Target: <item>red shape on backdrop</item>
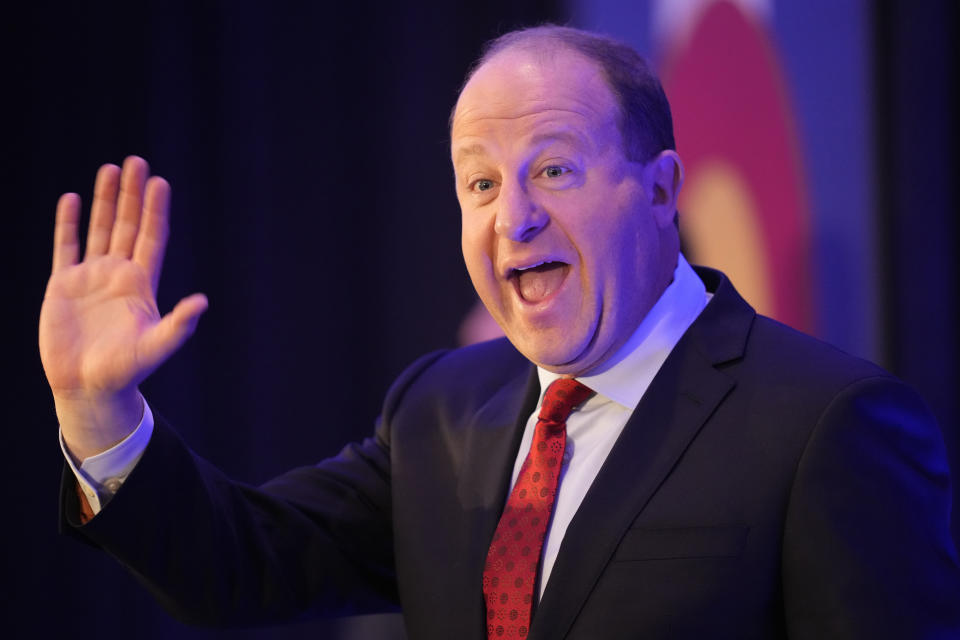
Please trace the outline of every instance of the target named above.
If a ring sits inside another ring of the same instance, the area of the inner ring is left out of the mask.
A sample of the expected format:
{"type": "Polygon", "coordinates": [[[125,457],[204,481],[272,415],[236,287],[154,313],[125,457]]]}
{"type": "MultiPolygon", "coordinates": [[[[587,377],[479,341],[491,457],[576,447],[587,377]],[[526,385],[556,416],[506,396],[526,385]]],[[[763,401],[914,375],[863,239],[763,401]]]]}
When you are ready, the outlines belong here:
{"type": "MultiPolygon", "coordinates": [[[[764,27],[749,20],[735,5],[722,0],[706,8],[684,43],[668,53],[663,75],[665,89],[672,105],[678,150],[685,163],[688,187],[709,166],[719,162],[733,169],[748,191],[755,210],[758,235],[768,271],[772,308],[765,310],[780,321],[803,330],[812,330],[811,285],[809,246],[810,215],[794,118],[786,90],[787,83],[778,56],[764,27]]],[[[685,213],[681,198],[681,218],[685,213]]]]}

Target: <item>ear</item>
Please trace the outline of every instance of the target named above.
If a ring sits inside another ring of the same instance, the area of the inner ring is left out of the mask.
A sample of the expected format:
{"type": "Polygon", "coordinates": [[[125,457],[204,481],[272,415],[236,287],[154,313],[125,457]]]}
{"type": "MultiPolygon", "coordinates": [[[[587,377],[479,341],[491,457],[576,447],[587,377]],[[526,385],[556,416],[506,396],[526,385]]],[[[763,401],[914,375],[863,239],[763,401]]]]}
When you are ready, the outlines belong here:
{"type": "Polygon", "coordinates": [[[679,155],[673,150],[664,150],[649,161],[645,169],[646,184],[649,190],[651,206],[659,226],[663,227],[674,224],[677,211],[677,202],[684,178],[683,166],[679,155]]]}

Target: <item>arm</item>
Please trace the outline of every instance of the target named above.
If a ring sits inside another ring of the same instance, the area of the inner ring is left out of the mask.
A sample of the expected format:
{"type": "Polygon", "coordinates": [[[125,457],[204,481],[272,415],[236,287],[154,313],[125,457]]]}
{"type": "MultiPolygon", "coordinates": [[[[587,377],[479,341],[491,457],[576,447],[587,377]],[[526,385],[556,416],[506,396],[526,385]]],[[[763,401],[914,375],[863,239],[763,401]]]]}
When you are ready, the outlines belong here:
{"type": "MultiPolygon", "coordinates": [[[[396,610],[398,597],[394,573],[390,474],[389,419],[406,386],[427,365],[426,361],[397,383],[387,400],[377,435],[316,466],[293,470],[258,489],[233,481],[191,452],[159,416],[147,448],[108,507],[94,517],[85,519],[73,472],[65,467],[61,493],[62,532],[98,546],[121,562],[177,617],[195,623],[245,625],[289,620],[307,612],[336,614],[396,610]]],[[[154,299],[166,240],[169,187],[161,178],[147,179],[146,162],[130,157],[122,170],[107,164],[98,173],[85,258],[78,262],[79,199],[73,194],[63,195],[58,206],[53,267],[39,322],[42,361],[55,399],[65,445],[72,461],[87,459],[122,441],[139,422],[142,412],[137,385],[177,349],[193,331],[207,301],[202,295],[189,296],[161,319],[154,299]]]]}
{"type": "Polygon", "coordinates": [[[128,569],[172,615],[188,623],[219,626],[245,626],[285,622],[307,615],[342,615],[397,610],[397,599],[393,565],[389,452],[381,427],[375,437],[344,449],[339,455],[316,466],[295,469],[258,488],[233,481],[188,449],[169,425],[159,416],[145,454],[105,510],[84,525],[72,475],[66,467],[60,493],[63,531],[102,548],[128,569]]]}
{"type": "Polygon", "coordinates": [[[949,529],[950,485],[942,435],[931,415],[913,391],[891,377],[878,377],[860,381],[843,390],[823,413],[798,465],[786,520],[783,549],[783,576],[785,612],[791,638],[949,638],[960,636],[960,569],[949,529]]]}
{"type": "Polygon", "coordinates": [[[141,460],[104,511],[84,525],[80,518],[81,506],[74,491],[72,475],[65,469],[61,492],[61,526],[65,532],[101,547],[127,567],[174,616],[191,623],[245,625],[284,621],[308,613],[335,615],[396,610],[398,602],[394,563],[393,490],[391,479],[391,423],[409,387],[443,354],[437,353],[422,357],[395,382],[387,396],[374,436],[315,466],[295,469],[257,488],[232,481],[187,448],[163,419],[158,416],[153,436],[141,460]]]}

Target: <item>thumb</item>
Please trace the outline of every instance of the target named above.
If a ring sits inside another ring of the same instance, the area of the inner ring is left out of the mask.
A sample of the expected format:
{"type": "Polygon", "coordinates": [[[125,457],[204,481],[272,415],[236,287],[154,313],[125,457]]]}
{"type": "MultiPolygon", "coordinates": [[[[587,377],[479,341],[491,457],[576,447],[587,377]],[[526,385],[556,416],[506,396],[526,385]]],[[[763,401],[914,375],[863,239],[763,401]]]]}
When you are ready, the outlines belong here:
{"type": "Polygon", "coordinates": [[[140,344],[139,357],[140,365],[148,375],[179,349],[182,345],[194,332],[200,317],[208,308],[208,299],[203,293],[197,293],[180,300],[177,305],[144,335],[140,344]]]}

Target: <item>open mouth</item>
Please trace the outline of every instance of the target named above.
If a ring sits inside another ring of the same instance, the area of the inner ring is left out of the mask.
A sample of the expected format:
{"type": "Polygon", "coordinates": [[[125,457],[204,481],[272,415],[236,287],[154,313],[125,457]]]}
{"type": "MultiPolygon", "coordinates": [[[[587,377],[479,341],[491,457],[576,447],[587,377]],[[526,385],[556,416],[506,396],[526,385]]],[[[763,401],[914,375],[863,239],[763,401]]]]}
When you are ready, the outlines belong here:
{"type": "Polygon", "coordinates": [[[538,303],[547,300],[560,288],[570,268],[567,263],[556,261],[550,261],[519,269],[513,269],[510,274],[510,278],[513,282],[520,297],[528,303],[538,303]]]}

